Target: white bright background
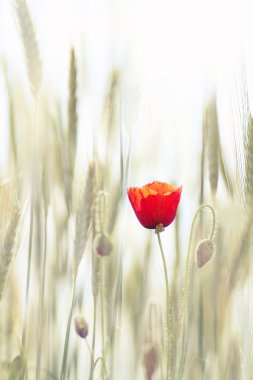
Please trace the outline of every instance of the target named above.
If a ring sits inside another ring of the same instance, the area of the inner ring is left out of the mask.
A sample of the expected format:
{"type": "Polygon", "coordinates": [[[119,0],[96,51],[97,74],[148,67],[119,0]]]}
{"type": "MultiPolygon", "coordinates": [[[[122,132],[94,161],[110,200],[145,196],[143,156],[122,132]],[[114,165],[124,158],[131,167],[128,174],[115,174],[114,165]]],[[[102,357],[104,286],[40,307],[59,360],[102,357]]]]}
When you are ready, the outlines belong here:
{"type": "MultiPolygon", "coordinates": [[[[81,69],[79,75],[81,97],[85,97],[85,104],[80,103],[80,112],[94,127],[98,126],[107,76],[113,66],[122,69],[124,78],[122,93],[123,105],[131,102],[131,112],[124,111],[124,121],[133,138],[132,161],[138,160],[146,151],[150,151],[150,159],[146,168],[141,167],[140,183],[150,180],[160,174],[165,174],[163,164],[166,165],[167,179],[174,178],[181,182],[192,181],[192,171],[196,172],[195,154],[199,149],[199,131],[202,115],[202,106],[208,95],[218,84],[226,87],[229,73],[241,56],[245,57],[248,68],[252,66],[253,60],[252,50],[251,1],[111,1],[63,0],[28,0],[35,26],[43,62],[44,85],[66,104],[68,76],[69,47],[73,45],[76,49],[78,62],[81,69]],[[132,117],[133,111],[133,103],[138,111],[136,117],[132,117]]],[[[0,0],[0,54],[1,64],[5,66],[11,81],[20,80],[28,87],[25,64],[14,11],[15,1],[0,0]]],[[[5,141],[4,88],[3,78],[1,78],[1,141],[5,141]]],[[[6,153],[5,149],[1,149],[1,167],[5,161],[6,153]]],[[[248,73],[251,81],[252,73],[248,73]]]]}
{"type": "MultiPolygon", "coordinates": [[[[63,105],[67,104],[69,57],[70,46],[75,46],[79,71],[79,123],[97,129],[101,120],[101,112],[108,76],[112,68],[119,68],[123,72],[122,96],[123,120],[127,131],[131,134],[132,144],[129,186],[139,186],[157,179],[183,185],[183,194],[180,206],[183,211],[183,232],[188,231],[193,212],[197,205],[198,195],[195,191],[199,182],[201,129],[203,106],[209,95],[217,88],[220,94],[219,105],[222,110],[222,137],[226,150],[232,126],[231,113],[228,100],[234,68],[243,59],[248,70],[249,88],[253,88],[253,30],[251,1],[212,0],[208,1],[142,0],[29,0],[28,4],[34,21],[43,64],[44,85],[54,98],[60,98],[63,105]]],[[[13,1],[0,0],[0,63],[7,71],[11,83],[21,82],[29,99],[30,93],[24,58],[13,1]]],[[[4,174],[8,147],[6,90],[4,78],[0,77],[0,170],[4,174]]],[[[136,246],[142,249],[142,242],[149,232],[141,228],[128,206],[127,218],[129,222],[126,227],[128,236],[136,236],[136,246]]],[[[80,154],[87,145],[87,128],[80,128],[78,147],[80,154]]],[[[166,240],[172,239],[172,233],[166,233],[166,240]]],[[[185,246],[188,232],[182,234],[185,246]]],[[[233,161],[233,156],[228,147],[227,151],[233,161]]],[[[162,271],[160,267],[156,278],[162,271]]]]}
{"type": "MultiPolygon", "coordinates": [[[[208,94],[218,85],[226,86],[229,72],[243,54],[249,68],[253,65],[252,44],[251,1],[137,1],[37,0],[28,1],[35,25],[43,63],[44,85],[66,104],[69,55],[69,46],[75,46],[80,68],[79,76],[81,97],[85,99],[85,104],[80,103],[80,114],[94,126],[98,126],[107,76],[113,66],[122,69],[124,78],[122,91],[123,105],[131,102],[131,111],[124,110],[124,122],[133,135],[132,161],[138,160],[146,151],[150,151],[150,159],[146,168],[141,167],[140,183],[151,180],[159,174],[159,170],[164,177],[164,168],[162,164],[166,165],[167,179],[179,177],[178,181],[184,183],[192,180],[192,171],[196,172],[195,154],[199,149],[199,131],[202,115],[202,105],[208,94]]],[[[0,54],[1,64],[5,66],[11,81],[22,81],[24,86],[28,86],[24,59],[14,11],[15,1],[0,0],[0,54]]],[[[0,78],[1,99],[1,141],[6,141],[4,106],[4,79],[0,78]]],[[[2,168],[7,155],[3,143],[0,155],[2,168]]],[[[248,78],[252,83],[252,72],[248,78]]]]}

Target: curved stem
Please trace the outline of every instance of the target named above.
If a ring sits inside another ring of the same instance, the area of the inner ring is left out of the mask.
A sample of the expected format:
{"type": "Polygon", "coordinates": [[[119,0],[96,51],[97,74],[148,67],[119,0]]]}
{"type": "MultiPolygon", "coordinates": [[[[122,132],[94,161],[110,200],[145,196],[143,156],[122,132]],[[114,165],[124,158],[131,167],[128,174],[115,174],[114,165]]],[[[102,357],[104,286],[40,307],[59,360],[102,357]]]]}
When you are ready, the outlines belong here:
{"type": "Polygon", "coordinates": [[[96,365],[98,364],[99,360],[102,362],[103,366],[103,371],[105,374],[107,380],[109,379],[108,376],[106,368],[106,365],[104,360],[103,357],[98,357],[95,362],[94,364],[93,373],[95,372],[96,365]]]}
{"type": "Polygon", "coordinates": [[[203,206],[204,207],[210,208],[209,209],[212,213],[213,220],[212,221],[212,229],[209,236],[209,239],[212,240],[214,235],[216,223],[216,217],[215,212],[212,206],[211,206],[207,204],[202,204],[204,205],[200,206],[201,207],[203,206]]]}
{"type": "Polygon", "coordinates": [[[90,358],[91,360],[92,353],[91,355],[91,350],[88,342],[86,338],[85,340],[85,344],[86,342],[87,349],[89,353],[90,358]]]}
{"type": "Polygon", "coordinates": [[[165,257],[162,245],[159,231],[157,231],[157,235],[162,259],[164,271],[165,280],[166,290],[166,325],[167,341],[167,345],[166,372],[166,378],[169,378],[169,332],[169,290],[168,275],[165,257]]]}
{"type": "Polygon", "coordinates": [[[193,237],[193,233],[196,220],[201,210],[205,208],[209,208],[212,213],[213,219],[212,224],[212,228],[209,237],[210,240],[212,240],[214,234],[215,228],[215,221],[216,223],[215,212],[211,205],[206,204],[202,204],[196,211],[194,217],[192,221],[189,240],[188,245],[188,249],[187,253],[185,273],[184,282],[184,311],[183,316],[184,320],[183,325],[182,339],[181,356],[179,367],[178,376],[178,380],[182,380],[183,376],[186,358],[187,349],[185,339],[186,331],[188,319],[188,297],[189,283],[188,276],[189,278],[190,260],[190,256],[191,248],[193,237]]]}
{"type": "Polygon", "coordinates": [[[61,373],[60,380],[65,380],[66,375],[67,361],[68,350],[70,331],[71,323],[73,311],[75,297],[76,279],[77,278],[75,274],[73,278],[72,291],[71,302],[69,312],[67,325],[65,338],[64,349],[63,357],[62,362],[61,373]]]}

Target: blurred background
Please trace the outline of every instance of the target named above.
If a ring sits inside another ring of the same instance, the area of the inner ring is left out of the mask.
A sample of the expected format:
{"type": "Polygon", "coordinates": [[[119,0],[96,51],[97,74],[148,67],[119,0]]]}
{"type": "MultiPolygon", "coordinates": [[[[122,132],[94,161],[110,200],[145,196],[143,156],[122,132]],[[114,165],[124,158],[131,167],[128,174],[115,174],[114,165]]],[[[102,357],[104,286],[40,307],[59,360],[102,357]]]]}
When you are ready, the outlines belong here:
{"type": "Polygon", "coordinates": [[[183,327],[187,332],[187,357],[184,370],[184,379],[252,379],[252,308],[249,301],[252,288],[251,262],[252,244],[253,145],[252,106],[253,71],[251,1],[187,1],[37,0],[0,1],[0,196],[1,208],[0,233],[2,254],[0,264],[0,306],[1,312],[0,345],[1,379],[50,379],[166,379],[165,367],[166,355],[170,351],[170,379],[179,379],[180,354],[184,349],[181,343],[183,327]],[[170,343],[163,341],[165,327],[165,283],[157,238],[153,232],[142,227],[135,216],[126,195],[127,186],[142,186],[156,180],[184,186],[176,220],[161,236],[166,256],[171,294],[170,309],[170,343]],[[197,271],[194,256],[198,242],[207,237],[214,222],[209,210],[202,210],[194,226],[192,244],[188,247],[191,224],[195,212],[201,203],[208,203],[214,208],[216,217],[214,239],[216,255],[206,267],[197,271]],[[188,293],[190,301],[187,313],[184,304],[186,251],[190,253],[188,293]],[[80,335],[75,317],[81,315],[89,325],[89,332],[84,341],[80,335]],[[108,257],[97,256],[96,244],[100,244],[108,257]]]}

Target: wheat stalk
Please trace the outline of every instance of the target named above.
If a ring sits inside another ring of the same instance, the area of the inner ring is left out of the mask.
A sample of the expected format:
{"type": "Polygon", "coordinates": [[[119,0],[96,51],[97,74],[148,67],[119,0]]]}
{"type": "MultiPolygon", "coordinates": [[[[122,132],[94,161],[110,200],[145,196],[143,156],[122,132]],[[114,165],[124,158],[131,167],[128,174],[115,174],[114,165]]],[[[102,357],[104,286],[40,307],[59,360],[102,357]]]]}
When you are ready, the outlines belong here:
{"type": "Polygon", "coordinates": [[[77,130],[77,119],[78,121],[77,114],[77,71],[75,53],[72,47],[70,55],[70,60],[69,83],[69,88],[68,111],[68,142],[69,146],[70,166],[71,173],[73,173],[73,169],[75,157],[76,150],[77,130]]]}
{"type": "Polygon", "coordinates": [[[63,139],[62,144],[63,142],[62,162],[63,166],[63,170],[65,166],[65,170],[63,176],[65,187],[65,194],[67,205],[70,212],[72,200],[72,186],[74,174],[75,161],[77,140],[77,123],[78,119],[77,110],[77,71],[75,53],[73,47],[70,52],[69,82],[68,109],[68,125],[66,137],[62,135],[63,139]]]}
{"type": "Polygon", "coordinates": [[[75,301],[76,283],[77,276],[79,265],[82,259],[86,243],[87,243],[92,217],[92,210],[94,198],[95,170],[95,166],[93,162],[89,165],[87,176],[85,189],[83,190],[79,205],[76,216],[76,225],[74,247],[73,277],[72,286],[72,291],[70,307],[68,315],[68,319],[65,338],[64,349],[62,361],[60,380],[65,380],[66,376],[67,363],[68,349],[69,343],[70,329],[74,305],[75,301]]]}
{"type": "Polygon", "coordinates": [[[252,204],[253,194],[253,120],[251,114],[249,114],[248,121],[246,140],[245,149],[245,197],[247,205],[251,205],[252,204]]]}
{"type": "Polygon", "coordinates": [[[87,175],[86,184],[84,191],[82,193],[77,212],[76,217],[75,242],[74,240],[74,273],[76,273],[79,265],[81,261],[88,238],[92,217],[92,210],[94,198],[95,180],[95,167],[93,161],[89,167],[87,175]]]}
{"type": "Polygon", "coordinates": [[[210,185],[212,194],[215,195],[217,190],[218,181],[219,159],[219,138],[218,119],[216,105],[216,99],[212,99],[208,107],[207,112],[207,126],[208,130],[207,135],[208,160],[209,176],[210,185]]]}
{"type": "Polygon", "coordinates": [[[106,128],[108,128],[108,134],[107,138],[110,139],[110,133],[112,133],[113,128],[115,125],[115,121],[117,109],[117,98],[120,80],[120,74],[117,70],[113,70],[110,75],[107,93],[105,100],[104,109],[104,115],[106,128]]]}
{"type": "Polygon", "coordinates": [[[234,73],[233,87],[233,91],[231,99],[234,123],[232,125],[232,137],[230,149],[234,157],[234,160],[230,160],[229,165],[232,166],[235,173],[233,180],[234,184],[234,192],[235,198],[240,206],[241,210],[241,217],[243,217],[244,210],[243,207],[245,203],[245,192],[242,193],[242,189],[245,183],[245,149],[249,112],[249,102],[247,78],[245,63],[243,60],[234,73]]]}
{"type": "Polygon", "coordinates": [[[28,74],[30,82],[31,89],[34,96],[36,97],[40,88],[42,76],[42,71],[40,55],[33,23],[27,4],[25,0],[16,0],[16,9],[20,28],[25,54],[28,74]]]}
{"type": "Polygon", "coordinates": [[[103,224],[103,222],[100,207],[101,198],[100,200],[101,195],[97,194],[94,200],[94,204],[92,216],[93,239],[92,260],[92,286],[93,298],[97,298],[99,290],[100,280],[100,275],[101,267],[99,257],[96,251],[95,244],[94,244],[97,234],[101,232],[103,224]]]}

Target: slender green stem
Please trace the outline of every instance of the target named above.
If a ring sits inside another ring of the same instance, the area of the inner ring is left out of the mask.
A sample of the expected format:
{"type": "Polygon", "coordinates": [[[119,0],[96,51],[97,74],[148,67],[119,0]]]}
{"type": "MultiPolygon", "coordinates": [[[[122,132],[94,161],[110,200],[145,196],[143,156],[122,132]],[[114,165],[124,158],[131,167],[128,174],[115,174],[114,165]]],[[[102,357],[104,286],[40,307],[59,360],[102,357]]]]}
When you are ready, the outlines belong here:
{"type": "Polygon", "coordinates": [[[204,370],[204,362],[203,358],[204,354],[204,344],[203,346],[204,340],[204,327],[203,329],[204,323],[204,319],[203,298],[202,290],[201,286],[199,286],[198,303],[198,350],[198,355],[200,362],[201,373],[203,376],[204,370]]]}
{"type": "Polygon", "coordinates": [[[27,270],[26,283],[25,304],[25,312],[23,329],[22,336],[22,351],[24,354],[26,342],[26,327],[28,312],[28,303],[30,286],[31,268],[32,245],[33,235],[33,200],[31,200],[30,213],[30,220],[29,237],[28,258],[27,270]]]}
{"type": "MultiPolygon", "coordinates": [[[[123,234],[124,222],[125,218],[123,216],[119,232],[118,251],[117,274],[116,287],[114,301],[114,308],[113,315],[112,328],[110,333],[111,347],[111,352],[113,353],[115,350],[119,335],[119,332],[121,328],[122,312],[122,306],[123,294],[122,290],[123,282],[123,257],[122,259],[123,251],[122,253],[123,245],[122,246],[123,238],[123,234]]],[[[122,117],[120,114],[120,180],[120,202],[124,204],[123,200],[125,192],[126,185],[129,172],[130,156],[131,151],[130,146],[130,137],[128,148],[125,157],[124,150],[124,143],[123,128],[122,117]]],[[[114,369],[114,362],[115,356],[112,353],[110,361],[110,372],[113,373],[114,369]]],[[[123,214],[125,213],[125,207],[124,205],[123,214]]],[[[120,113],[122,110],[120,105],[120,107],[120,113]]],[[[113,222],[111,225],[113,226],[113,222]]]]}
{"type": "Polygon", "coordinates": [[[165,257],[161,241],[160,232],[157,231],[157,233],[158,241],[162,258],[163,265],[165,278],[166,292],[166,324],[167,344],[166,363],[166,378],[169,378],[169,353],[170,355],[169,348],[169,341],[170,337],[169,326],[169,301],[170,297],[169,290],[168,275],[165,257]]]}
{"type": "Polygon", "coordinates": [[[86,338],[85,340],[86,345],[87,347],[87,351],[88,349],[90,360],[92,355],[91,353],[91,350],[88,342],[86,338]]]}
{"type": "Polygon", "coordinates": [[[42,339],[44,324],[44,304],[45,282],[46,269],[47,249],[47,212],[45,212],[44,225],[44,248],[43,257],[42,278],[41,288],[40,301],[40,308],[38,325],[39,327],[37,356],[36,375],[36,380],[39,380],[40,378],[41,357],[42,339]]]}
{"type": "MultiPolygon", "coordinates": [[[[102,346],[102,357],[105,365],[105,330],[104,309],[104,279],[103,275],[104,269],[104,262],[103,258],[101,258],[100,263],[100,279],[99,284],[100,298],[101,320],[101,324],[102,346]]],[[[99,231],[102,235],[104,233],[105,217],[105,210],[106,206],[105,193],[101,191],[99,201],[99,210],[100,220],[99,231]]],[[[104,369],[102,372],[102,380],[104,380],[104,369]]]]}
{"type": "Polygon", "coordinates": [[[92,345],[91,358],[91,362],[90,373],[89,380],[92,380],[93,378],[95,365],[94,367],[94,359],[95,349],[96,331],[96,320],[97,302],[97,298],[95,295],[94,299],[93,308],[94,308],[93,313],[93,328],[92,345]]]}
{"type": "Polygon", "coordinates": [[[98,357],[95,362],[94,365],[93,374],[95,371],[95,369],[99,361],[101,361],[103,366],[103,372],[105,375],[107,380],[109,379],[108,374],[106,368],[106,364],[103,357],[98,357]]]}
{"type": "MultiPolygon", "coordinates": [[[[203,360],[202,362],[203,354],[203,345],[204,341],[203,332],[203,297],[202,293],[201,286],[198,286],[199,290],[198,299],[198,356],[200,360],[201,364],[201,375],[203,375],[203,360]]],[[[207,114],[205,111],[204,121],[202,125],[202,139],[201,162],[201,167],[200,174],[201,172],[200,181],[200,188],[199,201],[199,205],[202,205],[204,201],[204,189],[205,167],[205,159],[206,141],[207,119],[207,114]]],[[[203,218],[201,213],[200,215],[200,219],[199,223],[200,227],[200,237],[203,233],[203,218]]],[[[199,282],[201,282],[201,278],[199,278],[199,282]]]]}
{"type": "Polygon", "coordinates": [[[188,245],[188,249],[187,253],[185,273],[184,282],[184,310],[183,317],[184,319],[182,336],[181,357],[179,367],[178,376],[178,380],[182,380],[183,376],[186,358],[187,349],[186,340],[186,334],[188,319],[188,302],[189,280],[190,258],[191,248],[193,237],[193,233],[196,220],[201,210],[205,208],[209,208],[212,213],[213,218],[212,223],[212,228],[209,237],[210,240],[212,240],[214,234],[215,228],[215,221],[216,221],[214,209],[210,205],[206,204],[202,204],[196,211],[191,225],[190,235],[188,245]]]}
{"type": "Polygon", "coordinates": [[[29,240],[28,254],[27,271],[26,282],[25,305],[25,311],[23,328],[22,335],[22,355],[24,355],[26,343],[26,333],[28,313],[28,304],[30,288],[31,269],[32,249],[33,238],[34,218],[34,206],[35,186],[35,182],[34,175],[36,175],[36,164],[38,160],[36,159],[37,135],[37,97],[34,100],[34,104],[33,125],[32,136],[34,140],[32,155],[32,163],[31,176],[32,180],[31,187],[32,187],[31,194],[30,217],[29,240]]]}
{"type": "MultiPolygon", "coordinates": [[[[123,272],[122,249],[122,230],[123,226],[121,226],[121,230],[119,239],[118,258],[118,271],[116,288],[115,299],[115,317],[116,325],[119,326],[121,325],[122,307],[122,280],[123,272]]],[[[124,180],[126,176],[124,165],[123,139],[123,127],[121,117],[120,115],[120,172],[120,199],[122,203],[122,201],[125,189],[124,184],[124,180]]],[[[120,113],[121,111],[121,103],[120,105],[120,113]]]]}
{"type": "Polygon", "coordinates": [[[65,338],[64,349],[63,357],[62,362],[61,373],[60,380],[65,380],[66,376],[67,360],[68,350],[70,331],[71,323],[73,311],[75,297],[76,281],[77,275],[76,277],[76,273],[73,278],[72,289],[71,302],[69,312],[67,325],[65,338]]]}

